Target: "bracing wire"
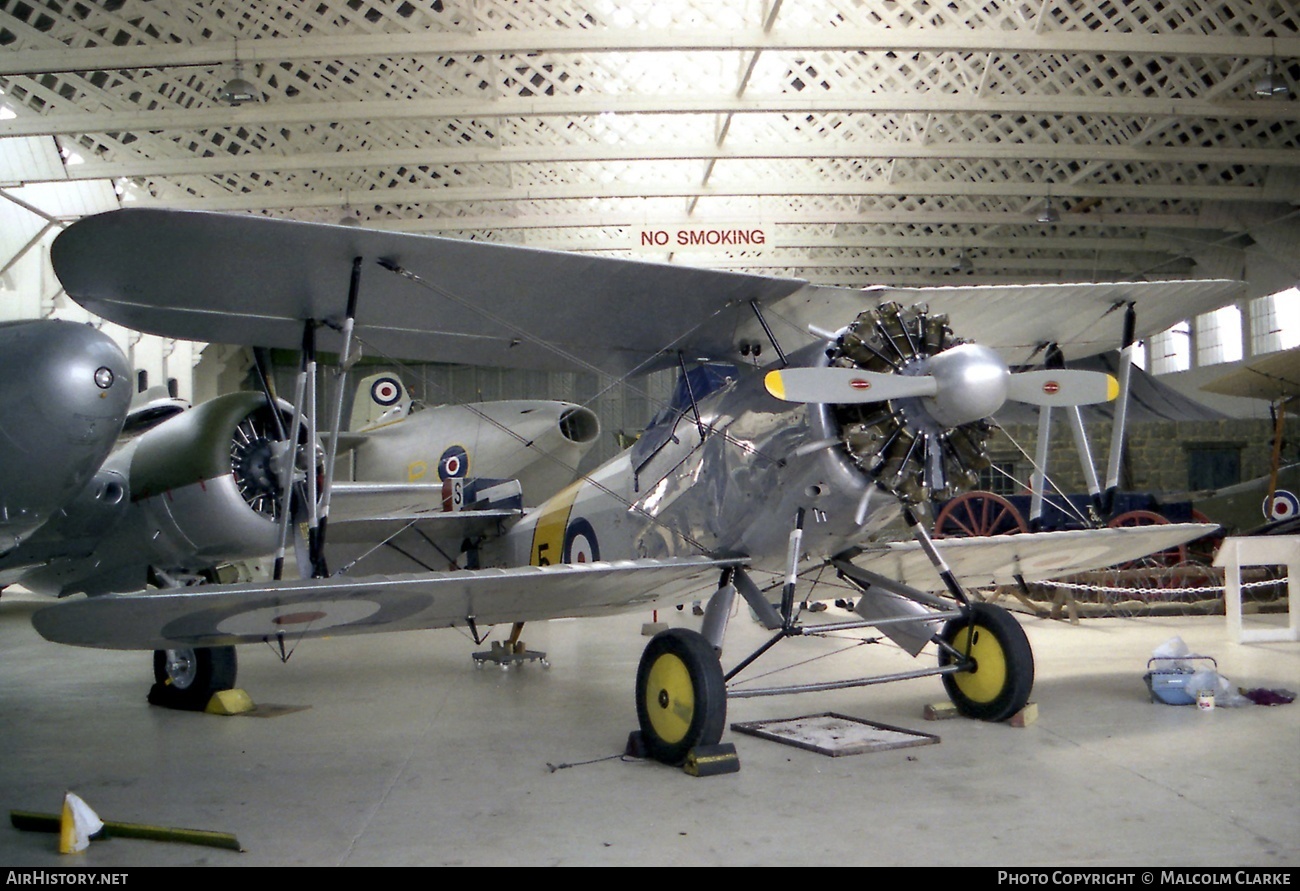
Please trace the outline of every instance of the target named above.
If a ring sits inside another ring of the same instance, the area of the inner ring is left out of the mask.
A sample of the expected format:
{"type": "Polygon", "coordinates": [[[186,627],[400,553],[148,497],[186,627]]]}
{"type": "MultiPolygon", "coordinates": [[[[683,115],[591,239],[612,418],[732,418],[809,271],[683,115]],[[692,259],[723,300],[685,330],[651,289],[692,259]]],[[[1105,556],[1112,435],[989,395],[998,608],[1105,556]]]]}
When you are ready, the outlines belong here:
{"type": "MultiPolygon", "coordinates": [[[[1059,504],[1054,499],[1052,503],[1071,513],[1086,527],[1091,527],[1095,525],[1092,519],[1083,513],[1053,479],[1044,472],[1043,468],[1038,467],[1035,460],[1020,442],[1003,426],[995,423],[996,425],[1036,472],[1044,477],[1045,494],[1048,487],[1060,500],[1059,504]]],[[[1000,468],[995,468],[998,472],[1020,485],[1025,483],[1000,468]]]]}

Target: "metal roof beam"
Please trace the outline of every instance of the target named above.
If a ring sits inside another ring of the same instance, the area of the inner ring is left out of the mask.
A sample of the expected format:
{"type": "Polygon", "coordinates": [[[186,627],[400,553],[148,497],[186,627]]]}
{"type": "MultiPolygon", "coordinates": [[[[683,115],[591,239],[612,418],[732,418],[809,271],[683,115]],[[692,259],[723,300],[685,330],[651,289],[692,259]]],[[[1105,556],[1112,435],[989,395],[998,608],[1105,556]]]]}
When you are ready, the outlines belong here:
{"type": "MultiPolygon", "coordinates": [[[[835,269],[885,268],[891,266],[913,268],[951,270],[956,256],[864,256],[854,260],[818,257],[788,257],[764,255],[730,257],[710,255],[706,257],[690,258],[690,263],[718,269],[773,269],[790,268],[835,269]]],[[[1131,276],[1143,268],[1143,264],[1128,257],[1103,259],[1099,264],[1097,258],[1045,258],[1002,256],[987,257],[979,253],[977,246],[973,255],[968,250],[967,257],[990,272],[1016,270],[1056,272],[1069,271],[1090,274],[1115,269],[1131,276]]]]}
{"type": "MultiPolygon", "coordinates": [[[[368,191],[348,190],[349,204],[403,204],[460,201],[518,201],[540,199],[617,198],[817,195],[822,196],[938,196],[1035,197],[1060,196],[1061,188],[1048,183],[938,181],[809,183],[805,182],[777,183],[766,180],[700,187],[688,185],[619,183],[590,183],[547,185],[474,186],[437,188],[384,189],[368,191]]],[[[1263,186],[1202,186],[1179,183],[1118,185],[1072,184],[1069,190],[1074,197],[1125,200],[1275,202],[1286,200],[1300,203],[1300,193],[1286,196],[1263,186]]],[[[187,209],[257,210],[339,206],[343,200],[341,192],[299,192],[216,195],[198,198],[170,194],[156,201],[139,197],[137,203],[187,209]]]]}
{"type": "MultiPolygon", "coordinates": [[[[366,226],[396,231],[434,233],[500,229],[629,228],[666,228],[701,225],[701,220],[683,213],[638,215],[603,212],[596,219],[588,212],[510,215],[489,213],[401,220],[384,218],[363,221],[366,226]]],[[[762,213],[761,218],[734,219],[735,226],[822,225],[986,226],[997,224],[1031,224],[1031,213],[1018,218],[1005,211],[918,211],[902,208],[885,211],[852,211],[805,208],[762,213]]],[[[1198,214],[1093,213],[1065,214],[1057,229],[1092,227],[1134,228],[1142,231],[1167,230],[1214,232],[1216,237],[1224,231],[1214,222],[1208,222],[1198,214]]],[[[728,218],[709,217],[709,226],[728,227],[728,218]]]]}
{"type": "MultiPolygon", "coordinates": [[[[208,157],[163,158],[86,161],[43,179],[24,179],[28,182],[159,176],[210,175],[337,169],[381,169],[390,167],[482,163],[538,163],[623,162],[657,160],[826,159],[884,158],[1022,160],[1071,162],[1082,158],[1122,163],[1181,163],[1193,165],[1254,165],[1278,167],[1300,167],[1300,151],[1276,149],[1019,143],[972,143],[914,144],[887,142],[745,144],[718,147],[710,141],[679,141],[653,145],[591,145],[418,148],[278,155],[269,153],[219,154],[208,157]]],[[[1053,198],[1071,195],[1069,184],[1062,184],[1053,198]]]]}
{"type": "MultiPolygon", "coordinates": [[[[1065,251],[1077,257],[1080,253],[1102,250],[1130,254],[1176,254],[1185,253],[1189,248],[1166,239],[1161,243],[1142,236],[1078,237],[1065,234],[1040,238],[1011,238],[989,239],[974,235],[958,233],[947,235],[910,234],[888,235],[817,236],[768,231],[765,244],[733,250],[759,252],[778,265],[802,265],[805,261],[834,265],[862,265],[869,257],[852,260],[823,255],[816,258],[807,255],[793,256],[790,251],[851,249],[921,251],[929,249],[970,249],[982,251],[1014,251],[1018,252],[1065,251]]],[[[614,242],[617,237],[628,238],[628,234],[584,238],[549,233],[545,236],[507,240],[512,243],[558,250],[573,251],[622,249],[614,242]]],[[[727,228],[713,223],[695,222],[691,228],[727,228]]],[[[1097,262],[1093,256],[1087,262],[1097,262]]]]}
{"type": "Polygon", "coordinates": [[[1300,57],[1300,37],[1128,32],[1101,29],[1046,31],[954,27],[896,28],[829,27],[822,29],[774,28],[770,31],[759,26],[747,28],[633,29],[595,28],[571,29],[483,29],[470,32],[421,32],[219,41],[193,45],[164,43],[143,45],[7,50],[0,58],[0,76],[220,65],[239,61],[249,63],[430,55],[631,52],[801,51],[805,52],[1018,53],[1285,58],[1300,57]]]}
{"type": "Polygon", "coordinates": [[[511,117],[597,115],[610,112],[622,114],[811,114],[834,113],[889,114],[967,114],[1065,116],[1073,115],[1190,117],[1220,119],[1294,120],[1296,103],[1252,99],[1230,101],[1066,95],[981,96],[918,94],[861,94],[815,97],[800,95],[716,95],[606,96],[582,95],[543,97],[415,99],[326,102],[295,100],[245,104],[235,108],[219,105],[190,109],[140,110],[134,107],[107,111],[71,111],[37,115],[23,114],[0,122],[0,137],[157,131],[355,121],[364,122],[442,118],[489,119],[511,117]]]}

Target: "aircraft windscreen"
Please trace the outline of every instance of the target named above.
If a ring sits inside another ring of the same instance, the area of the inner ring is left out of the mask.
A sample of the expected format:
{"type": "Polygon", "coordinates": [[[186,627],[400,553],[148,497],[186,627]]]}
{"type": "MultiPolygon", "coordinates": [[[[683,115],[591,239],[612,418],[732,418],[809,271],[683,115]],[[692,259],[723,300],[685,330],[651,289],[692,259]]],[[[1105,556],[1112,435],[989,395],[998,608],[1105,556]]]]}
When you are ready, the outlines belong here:
{"type": "Polygon", "coordinates": [[[735,364],[725,363],[710,363],[696,366],[679,375],[669,405],[653,418],[647,429],[651,429],[667,422],[672,421],[691,411],[692,403],[692,395],[697,403],[728,384],[738,376],[735,364]]]}
{"type": "Polygon", "coordinates": [[[724,363],[710,363],[694,367],[679,376],[668,406],[657,414],[636,441],[632,453],[633,465],[638,471],[673,435],[678,422],[692,413],[692,395],[696,403],[726,386],[739,375],[735,365],[724,363]]]}

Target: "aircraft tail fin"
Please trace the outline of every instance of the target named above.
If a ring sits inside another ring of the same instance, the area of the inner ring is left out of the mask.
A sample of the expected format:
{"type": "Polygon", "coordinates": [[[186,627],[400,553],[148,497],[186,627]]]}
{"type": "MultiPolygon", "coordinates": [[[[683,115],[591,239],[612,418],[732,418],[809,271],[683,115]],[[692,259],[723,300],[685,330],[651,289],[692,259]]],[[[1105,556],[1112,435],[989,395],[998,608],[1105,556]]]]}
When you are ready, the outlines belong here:
{"type": "Polygon", "coordinates": [[[385,372],[362,379],[359,384],[353,406],[349,430],[356,433],[405,418],[410,412],[412,399],[407,389],[395,374],[385,372]]]}

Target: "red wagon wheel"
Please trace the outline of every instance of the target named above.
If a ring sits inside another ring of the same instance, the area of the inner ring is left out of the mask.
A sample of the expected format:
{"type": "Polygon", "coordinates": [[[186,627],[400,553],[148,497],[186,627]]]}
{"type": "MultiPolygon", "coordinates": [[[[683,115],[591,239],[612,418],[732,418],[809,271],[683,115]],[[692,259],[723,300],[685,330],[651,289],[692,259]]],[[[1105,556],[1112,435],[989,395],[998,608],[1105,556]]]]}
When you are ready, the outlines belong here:
{"type": "Polygon", "coordinates": [[[977,490],[965,493],[949,501],[939,510],[934,523],[934,537],[978,537],[1028,532],[1028,527],[1013,504],[1004,497],[991,492],[977,490]]]}
{"type": "MultiPolygon", "coordinates": [[[[1217,552],[1227,533],[1220,527],[1218,530],[1200,538],[1188,543],[1187,547],[1189,559],[1209,565],[1213,564],[1217,552]]],[[[1198,509],[1193,508],[1191,512],[1191,521],[1198,523],[1214,523],[1211,519],[1198,509]]]]}
{"type": "MultiPolygon", "coordinates": [[[[1133,527],[1169,524],[1169,520],[1160,514],[1147,510],[1133,510],[1118,515],[1109,521],[1108,526],[1112,528],[1133,527]]],[[[1177,565],[1187,560],[1187,545],[1180,545],[1173,548],[1152,554],[1130,564],[1125,564],[1125,569],[1152,565],[1165,567],[1177,565]]]]}

